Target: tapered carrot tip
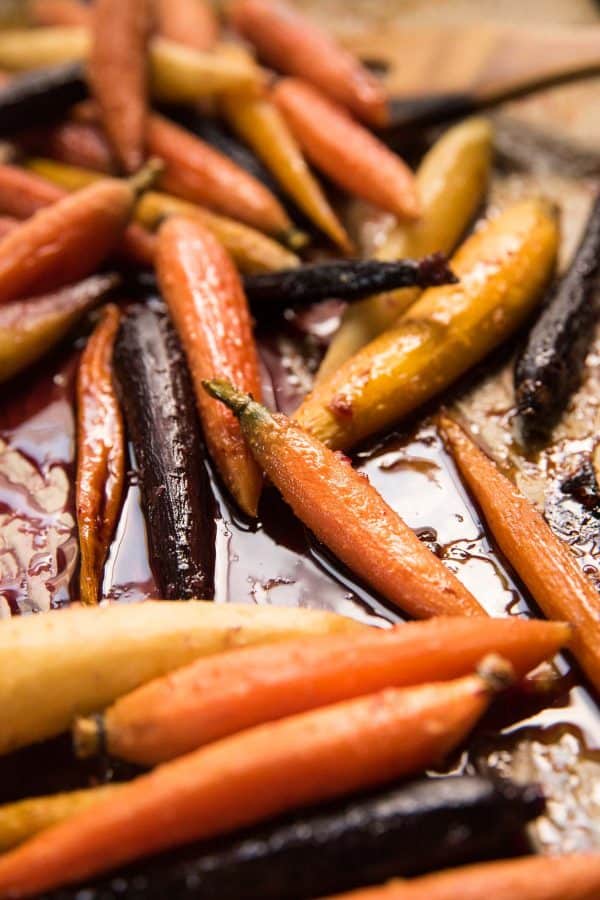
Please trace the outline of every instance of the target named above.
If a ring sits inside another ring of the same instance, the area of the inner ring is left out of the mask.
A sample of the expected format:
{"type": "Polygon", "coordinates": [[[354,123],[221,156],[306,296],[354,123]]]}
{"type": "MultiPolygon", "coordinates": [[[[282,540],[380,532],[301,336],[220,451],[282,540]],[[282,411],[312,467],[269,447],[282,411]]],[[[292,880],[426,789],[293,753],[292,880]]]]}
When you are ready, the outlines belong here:
{"type": "Polygon", "coordinates": [[[481,662],[477,668],[477,673],[487,685],[490,693],[500,693],[506,690],[514,684],[516,680],[516,673],[511,663],[507,660],[497,654],[488,654],[481,662]]]}
{"type": "Polygon", "coordinates": [[[165,167],[163,160],[157,157],[152,157],[147,163],[132,176],[127,180],[136,196],[138,196],[152,188],[164,171],[165,167]]]}
{"type": "Polygon", "coordinates": [[[291,250],[299,250],[307,246],[310,242],[310,238],[308,234],[296,228],[291,228],[280,235],[280,241],[291,250]]]}
{"type": "Polygon", "coordinates": [[[215,379],[211,380],[205,380],[201,383],[208,394],[222,402],[239,418],[250,404],[254,402],[250,395],[236,389],[229,381],[222,379],[215,379]]]}
{"type": "Polygon", "coordinates": [[[76,757],[82,759],[89,758],[103,753],[105,746],[104,719],[103,716],[95,715],[96,716],[81,717],[76,720],[73,730],[73,747],[76,757]]]}

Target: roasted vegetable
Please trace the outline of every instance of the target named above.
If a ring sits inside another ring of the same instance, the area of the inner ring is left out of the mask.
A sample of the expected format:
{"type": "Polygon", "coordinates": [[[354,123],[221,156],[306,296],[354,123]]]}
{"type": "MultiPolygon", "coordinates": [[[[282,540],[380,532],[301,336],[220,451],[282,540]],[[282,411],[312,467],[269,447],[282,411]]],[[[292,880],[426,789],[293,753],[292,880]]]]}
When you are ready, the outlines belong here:
{"type": "MultiPolygon", "coordinates": [[[[88,54],[90,42],[88,32],[86,28],[65,26],[33,29],[0,29],[0,67],[10,71],[25,72],[67,63],[80,62],[88,54]]],[[[52,110],[54,115],[63,110],[52,110]]],[[[47,73],[43,73],[44,79],[47,73]]],[[[79,79],[82,73],[78,73],[79,79]]]]}
{"type": "Polygon", "coordinates": [[[0,754],[57,734],[68,728],[75,717],[100,709],[141,684],[201,656],[254,643],[280,640],[305,634],[324,634],[364,628],[351,620],[327,612],[270,607],[253,607],[194,602],[176,604],[147,601],[139,604],[104,607],[73,608],[42,615],[0,620],[0,707],[3,713],[3,727],[0,733],[0,754]]]}
{"type": "Polygon", "coordinates": [[[421,207],[412,172],[400,158],[368,131],[350,117],[345,111],[308,84],[298,79],[286,78],[276,83],[271,95],[310,161],[344,189],[404,219],[416,219],[420,216],[421,207]]]}
{"type": "Polygon", "coordinates": [[[175,217],[169,220],[160,228],[156,266],[159,285],[168,306],[188,360],[207,446],[227,487],[242,510],[251,516],[255,516],[262,485],[261,474],[244,441],[239,426],[231,412],[207,395],[202,386],[202,380],[221,373],[240,382],[258,398],[262,395],[258,360],[247,302],[236,270],[223,247],[201,223],[195,220],[175,217]]]}
{"type": "Polygon", "coordinates": [[[19,136],[19,145],[29,154],[41,154],[63,163],[95,170],[99,173],[114,174],[117,170],[115,158],[105,134],[96,122],[81,122],[68,119],[45,128],[29,130],[19,136]]]}
{"type": "Polygon", "coordinates": [[[92,23],[92,14],[90,6],[76,0],[28,0],[27,9],[30,20],[37,26],[82,26],[89,27],[92,23]]]}
{"type": "Polygon", "coordinates": [[[76,721],[74,728],[74,742],[80,757],[107,750],[110,754],[144,765],[154,765],[254,725],[391,686],[402,686],[452,678],[473,672],[482,658],[495,651],[508,660],[518,675],[523,675],[554,654],[571,639],[568,625],[520,620],[458,617],[401,625],[390,631],[375,630],[359,635],[290,641],[280,646],[262,647],[232,652],[210,660],[198,660],[119,699],[104,715],[76,721]]]}
{"type": "Polygon", "coordinates": [[[580,382],[586,355],[594,334],[593,325],[597,317],[600,287],[600,194],[595,201],[582,239],[567,273],[557,283],[516,362],[514,380],[519,419],[526,441],[546,438],[566,406],[571,395],[580,382]]]}
{"type": "Polygon", "coordinates": [[[479,506],[499,547],[521,578],[544,613],[550,618],[568,621],[575,629],[571,645],[573,652],[595,688],[600,690],[600,595],[581,571],[570,549],[555,536],[542,517],[529,502],[470,439],[458,425],[446,416],[439,420],[443,436],[464,480],[479,506]]]}
{"type": "Polygon", "coordinates": [[[527,858],[475,865],[443,872],[407,882],[392,882],[386,886],[365,889],[338,896],[328,900],[459,900],[487,900],[492,897],[496,900],[592,900],[600,895],[600,855],[592,853],[549,857],[544,855],[527,858]]]}
{"type": "Polygon", "coordinates": [[[0,211],[20,219],[27,219],[39,210],[56,202],[64,196],[64,192],[58,187],[36,173],[30,173],[14,165],[0,164],[0,211]]]}
{"type": "Polygon", "coordinates": [[[219,23],[212,5],[211,0],[155,0],[154,8],[157,30],[165,38],[201,51],[208,51],[212,49],[218,40],[219,30],[219,23]]]}
{"type": "Polygon", "coordinates": [[[114,364],[129,436],[133,444],[139,475],[152,565],[162,596],[166,599],[211,598],[214,587],[214,501],[205,467],[193,396],[180,346],[167,318],[147,308],[139,307],[124,319],[116,344],[114,364]]]}
{"type": "Polygon", "coordinates": [[[502,852],[508,840],[519,834],[525,823],[543,812],[543,800],[537,788],[467,776],[421,780],[374,794],[305,811],[229,838],[182,850],[174,860],[158,857],[78,888],[63,889],[44,896],[41,900],[73,900],[84,895],[87,900],[115,900],[125,894],[128,900],[178,900],[201,896],[205,900],[305,900],[326,892],[368,883],[396,875],[412,875],[502,852]]]}
{"type": "Polygon", "coordinates": [[[245,291],[249,301],[259,310],[262,305],[283,307],[287,305],[306,304],[333,297],[346,300],[356,300],[374,292],[415,285],[423,287],[457,282],[442,255],[433,255],[420,260],[400,260],[396,262],[381,262],[374,260],[353,260],[307,264],[300,267],[246,278],[244,282],[245,291]]]}
{"type": "Polygon", "coordinates": [[[532,311],[552,273],[558,245],[558,232],[554,215],[549,207],[540,201],[522,201],[511,206],[468,238],[451,260],[451,267],[459,279],[459,284],[428,289],[396,326],[370,343],[349,360],[329,379],[319,384],[295,413],[296,420],[313,435],[334,448],[348,448],[362,439],[393,423],[448,386],[519,327],[532,311]]]}
{"type": "Polygon", "coordinates": [[[250,729],[184,756],[134,780],[88,809],[30,839],[21,846],[0,857],[0,898],[37,896],[41,891],[88,877],[149,854],[194,840],[216,837],[298,807],[363,789],[423,770],[453,749],[470,731],[504,681],[507,669],[494,661],[485,675],[472,675],[455,681],[403,689],[392,689],[250,729]]]}
{"type": "Polygon", "coordinates": [[[116,305],[110,303],[104,309],[102,318],[89,338],[80,361],[77,378],[77,448],[76,507],[80,554],[80,600],[84,605],[97,604],[102,596],[102,573],[119,515],[125,477],[125,443],[122,417],[114,386],[112,356],[122,313],[116,305]]]}
{"type": "Polygon", "coordinates": [[[222,401],[239,419],[242,433],[257,462],[298,516],[329,549],[387,599],[414,617],[424,618],[436,615],[483,615],[484,611],[469,592],[387,504],[362,474],[355,471],[349,460],[331,451],[284,416],[271,413],[248,395],[236,390],[228,382],[216,380],[204,383],[208,393],[222,401]]]}
{"type": "Polygon", "coordinates": [[[66,112],[70,106],[84,98],[88,94],[82,67],[77,63],[68,63],[47,69],[38,69],[15,77],[0,89],[0,134],[4,136],[13,135],[15,131],[30,127],[33,122],[37,123],[50,121],[66,112]]]}
{"type": "MultiPolygon", "coordinates": [[[[468,226],[484,196],[491,168],[492,150],[492,132],[486,119],[471,119],[452,127],[436,142],[423,159],[416,173],[416,183],[422,206],[422,216],[416,223],[398,222],[376,254],[378,259],[389,260],[438,252],[451,253],[468,226]]],[[[347,359],[385,330],[392,327],[400,315],[414,303],[418,296],[417,289],[403,289],[369,298],[346,310],[339,329],[334,336],[318,372],[317,383],[332,375],[347,359]]]]}
{"type": "Polygon", "coordinates": [[[92,276],[78,284],[69,286],[49,295],[13,302],[0,307],[0,382],[6,381],[40,358],[66,335],[83,315],[118,285],[118,276],[110,274],[92,276]]]}
{"type": "Polygon", "coordinates": [[[389,123],[388,94],[380,80],[364,67],[353,55],[336,44],[334,40],[311,23],[297,10],[283,3],[270,0],[236,0],[230,6],[228,12],[234,26],[257,47],[260,56],[276,69],[305,79],[373,126],[382,127],[389,123]]]}

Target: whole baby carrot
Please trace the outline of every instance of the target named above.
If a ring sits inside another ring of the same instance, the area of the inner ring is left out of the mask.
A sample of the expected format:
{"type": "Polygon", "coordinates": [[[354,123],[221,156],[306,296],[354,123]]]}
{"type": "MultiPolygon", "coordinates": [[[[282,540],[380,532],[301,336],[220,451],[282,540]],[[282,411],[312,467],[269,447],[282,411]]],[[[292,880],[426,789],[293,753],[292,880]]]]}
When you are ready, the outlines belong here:
{"type": "Polygon", "coordinates": [[[560,856],[544,855],[485,863],[445,871],[406,881],[395,881],[383,886],[363,889],[329,898],[329,900],[489,900],[592,900],[600,897],[600,855],[592,852],[560,856]]]}
{"type": "Polygon", "coordinates": [[[488,706],[491,697],[502,685],[507,666],[494,667],[486,675],[470,675],[458,680],[406,689],[391,689],[250,729],[177,759],[127,784],[97,804],[33,838],[0,858],[0,898],[35,896],[43,890],[99,873],[131,860],[193,840],[221,835],[292,809],[387,782],[419,771],[439,761],[465,737],[488,706]]]}
{"type": "Polygon", "coordinates": [[[257,462],[298,516],[337,556],[386,598],[414,617],[425,618],[436,615],[484,615],[483,610],[472,595],[424,544],[384,500],[363,475],[353,469],[349,459],[333,452],[285,416],[271,413],[250,397],[223,381],[204,382],[206,390],[227,405],[239,419],[242,432],[257,462]]]}
{"type": "Polygon", "coordinates": [[[352,252],[352,244],[348,235],[329,203],[319,184],[311,172],[297,143],[276,106],[266,97],[232,93],[222,98],[222,108],[230,125],[264,162],[273,173],[284,190],[294,199],[301,210],[346,253],[352,252]]]}
{"type": "Polygon", "coordinates": [[[111,303],[104,308],[102,318],[89,339],[80,361],[77,380],[77,453],[76,506],[81,558],[80,575],[80,601],[87,605],[96,604],[101,597],[101,578],[103,568],[116,525],[122,497],[125,469],[125,445],[123,421],[113,382],[112,355],[121,316],[119,308],[111,303]]]}
{"type": "Polygon", "coordinates": [[[155,0],[154,10],[158,34],[165,38],[201,51],[211,50],[217,42],[219,34],[219,23],[209,0],[155,0]]]}
{"type": "Polygon", "coordinates": [[[256,47],[261,57],[274,68],[309,81],[334,100],[350,109],[355,115],[376,127],[385,126],[389,119],[388,98],[386,90],[380,80],[366,69],[355,57],[309,21],[298,11],[283,3],[271,0],[235,0],[229,10],[230,19],[236,28],[256,47]]]}
{"type": "Polygon", "coordinates": [[[265,186],[226,157],[186,130],[161,116],[153,115],[150,119],[148,129],[148,146],[151,153],[165,161],[166,169],[161,179],[161,186],[167,192],[196,203],[203,204],[261,230],[284,238],[292,233],[292,225],[281,204],[265,186]]]}
{"type": "Polygon", "coordinates": [[[534,599],[549,618],[567,621],[575,628],[572,644],[573,652],[596,689],[600,689],[600,595],[583,574],[568,547],[557,538],[540,514],[454,421],[445,416],[439,420],[442,434],[463,478],[479,506],[501,550],[529,589],[534,599]]]}
{"type": "Polygon", "coordinates": [[[74,743],[81,757],[106,749],[108,753],[149,767],[181,755],[210,742],[258,724],[381,689],[455,678],[475,671],[481,659],[495,651],[510,662],[517,675],[523,675],[554,654],[570,639],[569,625],[517,619],[451,617],[400,625],[388,631],[375,629],[359,635],[293,640],[279,646],[249,648],[198,661],[152,682],[119,699],[101,716],[78,719],[74,727],[74,743]]]}
{"type": "Polygon", "coordinates": [[[30,0],[27,6],[28,14],[32,23],[38,26],[77,26],[90,27],[92,23],[92,13],[90,7],[77,0],[30,0]]]}
{"type": "Polygon", "coordinates": [[[96,123],[67,120],[47,128],[37,129],[20,136],[19,143],[27,152],[39,153],[67,164],[93,169],[105,173],[114,173],[116,169],[114,156],[104,133],[96,123]]]}
{"type": "Polygon", "coordinates": [[[197,220],[175,217],[166,221],[159,231],[156,267],[159,284],[184,348],[194,383],[198,407],[208,448],[227,486],[242,509],[250,515],[255,515],[261,488],[261,476],[232,413],[206,394],[202,386],[202,380],[220,374],[239,380],[255,397],[261,394],[258,358],[253,339],[250,315],[241,283],[232,261],[217,239],[197,220]]]}
{"type": "Polygon", "coordinates": [[[101,117],[110,141],[123,168],[131,174],[142,165],[145,153],[145,135],[148,100],[146,46],[149,34],[150,6],[149,0],[96,0],[93,19],[92,40],[88,65],[88,75],[92,92],[100,107],[101,117]]]}
{"type": "Polygon", "coordinates": [[[417,219],[420,213],[420,203],[413,174],[402,160],[362,126],[352,119],[345,110],[323,95],[309,84],[298,79],[286,78],[276,84],[272,92],[273,98],[310,161],[344,189],[402,218],[417,219]]]}

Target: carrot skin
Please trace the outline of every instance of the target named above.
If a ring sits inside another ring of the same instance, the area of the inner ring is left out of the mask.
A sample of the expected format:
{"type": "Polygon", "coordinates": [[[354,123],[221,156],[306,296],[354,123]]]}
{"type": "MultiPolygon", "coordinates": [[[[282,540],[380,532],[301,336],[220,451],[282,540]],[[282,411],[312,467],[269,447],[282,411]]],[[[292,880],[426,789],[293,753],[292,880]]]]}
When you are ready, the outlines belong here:
{"type": "Polygon", "coordinates": [[[155,14],[158,33],[165,38],[201,51],[211,50],[216,44],[219,34],[219,24],[215,14],[208,0],[161,0],[155,0],[155,14]]]}
{"type": "MultiPolygon", "coordinates": [[[[202,745],[261,723],[383,689],[454,678],[473,672],[482,659],[494,651],[509,661],[520,677],[557,652],[570,639],[569,625],[528,620],[455,617],[403,624],[388,631],[373,630],[359,636],[292,640],[279,647],[261,647],[227,653],[213,659],[201,660],[147,684],[119,699],[105,712],[101,725],[102,743],[111,754],[149,767],[187,753],[202,745]]],[[[89,732],[94,722],[84,719],[75,725],[75,740],[89,732]]]]}
{"type": "Polygon", "coordinates": [[[144,159],[146,125],[148,102],[146,47],[150,29],[150,0],[96,0],[93,19],[92,42],[88,64],[88,75],[92,92],[99,104],[102,120],[110,141],[121,164],[126,172],[132,173],[139,169],[144,159]]]}
{"type": "Polygon", "coordinates": [[[284,811],[387,782],[421,770],[440,760],[464,738],[490,703],[490,684],[476,674],[459,680],[407,689],[391,689],[251,729],[168,763],[122,787],[106,800],[37,836],[0,858],[0,898],[33,896],[45,889],[84,878],[151,853],[193,840],[217,836],[266,819],[284,811]]]}
{"type": "Polygon", "coordinates": [[[77,398],[78,420],[77,447],[76,504],[81,559],[80,576],[80,600],[85,605],[97,604],[101,597],[101,578],[108,551],[116,526],[121,503],[125,473],[125,443],[123,421],[113,382],[112,357],[115,340],[121,317],[120,309],[112,303],[104,308],[103,317],[89,339],[80,361],[77,380],[77,398]]]}
{"type": "Polygon", "coordinates": [[[117,168],[114,156],[103,131],[94,123],[67,120],[47,128],[28,132],[20,136],[19,142],[28,152],[39,153],[67,164],[91,169],[108,174],[114,173],[117,168]]]}
{"type": "Polygon", "coordinates": [[[206,390],[214,397],[218,397],[232,409],[240,420],[242,432],[257,462],[301,521],[348,566],[385,597],[413,617],[425,618],[437,615],[485,615],[484,611],[472,595],[423,543],[369,483],[367,477],[352,468],[350,460],[332,451],[287,417],[271,413],[248,396],[237,391],[226,381],[205,382],[206,390]]]}
{"type": "Polygon", "coordinates": [[[164,160],[167,168],[160,181],[163,190],[190,201],[206,205],[224,214],[271,234],[285,233],[291,229],[291,222],[279,202],[267,188],[233,162],[189,132],[161,116],[153,115],[150,119],[148,129],[148,146],[151,153],[164,160]]]}
{"type": "Polygon", "coordinates": [[[527,586],[535,600],[548,618],[569,622],[575,629],[571,644],[574,654],[596,689],[600,691],[600,596],[579,568],[569,548],[556,537],[541,515],[453,420],[444,415],[439,421],[441,432],[461,475],[482,511],[484,517],[501,550],[527,586]]]}
{"type": "Polygon", "coordinates": [[[232,6],[229,13],[232,23],[257,49],[261,57],[277,70],[305,79],[372,126],[383,127],[389,122],[388,95],[380,80],[366,69],[355,57],[309,21],[298,11],[282,3],[265,0],[237,0],[232,6]]]}
{"type": "Polygon", "coordinates": [[[164,223],[159,231],[156,261],[157,277],[188,360],[194,385],[198,407],[208,448],[227,486],[242,509],[249,515],[255,516],[262,483],[261,475],[243,439],[239,425],[230,411],[208,396],[202,386],[202,380],[217,373],[225,373],[243,383],[254,396],[260,396],[261,390],[258,360],[247,302],[234,264],[220,243],[205,226],[196,220],[174,217],[164,223]]]}
{"type": "Polygon", "coordinates": [[[328,900],[460,900],[487,900],[491,897],[495,900],[596,900],[600,895],[600,854],[582,853],[555,857],[544,855],[504,861],[479,864],[438,873],[406,881],[391,882],[386,885],[342,894],[328,900]]]}
{"type": "Polygon", "coordinates": [[[0,215],[0,239],[6,235],[15,228],[19,224],[19,220],[14,217],[6,215],[0,215]]]}
{"type": "Polygon", "coordinates": [[[420,203],[413,174],[402,160],[362,126],[351,119],[345,110],[322,95],[310,85],[298,79],[286,78],[276,84],[272,92],[272,97],[309,159],[336,183],[346,190],[402,218],[417,219],[420,213],[420,203]]]}
{"type": "Polygon", "coordinates": [[[31,0],[28,4],[28,13],[31,20],[35,25],[44,27],[59,26],[75,26],[90,27],[92,23],[92,14],[90,8],[77,0],[31,0]]]}

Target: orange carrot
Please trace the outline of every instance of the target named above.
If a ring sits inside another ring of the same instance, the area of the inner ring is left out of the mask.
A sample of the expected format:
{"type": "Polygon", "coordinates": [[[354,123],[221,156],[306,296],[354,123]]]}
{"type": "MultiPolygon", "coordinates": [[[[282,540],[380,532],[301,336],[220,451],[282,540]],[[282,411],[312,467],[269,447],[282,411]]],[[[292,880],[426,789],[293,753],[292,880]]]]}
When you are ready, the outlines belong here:
{"type": "Polygon", "coordinates": [[[484,517],[501,550],[515,569],[544,613],[550,618],[568,621],[575,629],[572,644],[573,652],[596,689],[600,691],[600,595],[582,573],[570,549],[557,538],[540,514],[454,421],[445,416],[440,419],[441,432],[462,476],[482,511],[484,517]]]}
{"type": "Polygon", "coordinates": [[[191,751],[204,744],[264,722],[383,689],[454,678],[473,672],[484,657],[495,651],[510,662],[518,675],[523,675],[554,654],[571,638],[569,625],[524,620],[453,617],[400,625],[388,631],[374,629],[361,635],[297,639],[278,646],[243,649],[196,662],[145,685],[118,700],[101,717],[80,718],[74,727],[75,745],[84,757],[105,747],[110,754],[141,764],[151,766],[191,751]]]}
{"type": "Polygon", "coordinates": [[[298,516],[340,559],[386,598],[414,617],[425,618],[436,615],[483,615],[484,611],[470,593],[388,505],[363,474],[354,470],[349,459],[332,451],[285,416],[274,414],[224,381],[205,382],[206,391],[227,405],[239,419],[242,432],[257,462],[298,516]]]}
{"type": "Polygon", "coordinates": [[[11,231],[19,224],[19,220],[11,216],[0,215],[0,239],[6,235],[11,231]]]}
{"type": "Polygon", "coordinates": [[[103,317],[89,339],[80,361],[77,382],[77,403],[78,415],[76,504],[81,558],[80,577],[80,601],[87,605],[98,603],[101,596],[101,575],[118,517],[124,483],[125,465],[125,450],[123,422],[113,383],[112,370],[112,352],[121,317],[119,308],[112,303],[104,308],[103,317]]]}
{"type": "Polygon", "coordinates": [[[148,129],[148,145],[150,152],[165,162],[166,170],[161,180],[161,186],[166,191],[187,200],[205,205],[268,233],[284,236],[293,228],[289,218],[274,195],[263,185],[226,157],[186,130],[158,115],[152,115],[148,129]]]}
{"type": "Polygon", "coordinates": [[[165,38],[201,51],[211,50],[217,42],[219,33],[219,26],[217,18],[209,0],[155,0],[155,14],[157,22],[157,30],[165,38]]]}
{"type": "Polygon", "coordinates": [[[77,881],[144,855],[194,840],[217,836],[266,819],[290,809],[381,784],[421,770],[440,760],[464,738],[488,706],[491,695],[499,687],[499,669],[487,676],[471,675],[459,680],[407,689],[391,689],[251,729],[175,760],[123,786],[111,796],[37,836],[0,858],[0,898],[27,897],[63,883],[77,881]]]}
{"type": "Polygon", "coordinates": [[[79,26],[90,27],[92,22],[92,13],[90,7],[76,0],[29,0],[28,7],[28,13],[31,20],[37,26],[79,26]]]}
{"type": "Polygon", "coordinates": [[[383,886],[363,889],[329,898],[329,900],[490,900],[597,900],[600,896],[600,853],[582,853],[555,857],[541,856],[479,864],[438,873],[406,881],[395,881],[383,886]]]}
{"type": "Polygon", "coordinates": [[[32,131],[20,136],[19,143],[30,153],[43,153],[43,155],[70,165],[79,166],[105,173],[114,173],[116,169],[115,161],[109,144],[102,130],[94,123],[67,120],[47,128],[32,131]]]}
{"type": "Polygon", "coordinates": [[[348,191],[402,218],[416,219],[420,212],[420,203],[413,174],[402,160],[362,126],[353,120],[344,109],[320,94],[318,90],[298,79],[286,78],[275,84],[272,96],[309,159],[335,182],[348,191]]]}
{"type": "Polygon", "coordinates": [[[334,40],[308,21],[301,13],[282,3],[271,0],[236,0],[230,9],[231,22],[257,49],[261,57],[277,70],[306,79],[335,101],[347,107],[357,116],[373,126],[382,127],[389,122],[388,96],[383,84],[373,75],[350,53],[339,46],[334,40]]]}
{"type": "Polygon", "coordinates": [[[166,221],[159,230],[156,267],[159,284],[184,348],[194,383],[198,407],[208,448],[227,486],[242,509],[251,516],[255,515],[261,488],[260,473],[242,437],[239,426],[231,412],[207,395],[202,386],[202,380],[220,373],[240,381],[255,397],[261,394],[258,358],[254,343],[248,305],[234,264],[220,243],[199,220],[174,217],[166,221]]]}
{"type": "Polygon", "coordinates": [[[93,95],[98,102],[106,132],[120,162],[128,173],[136,172],[144,160],[145,138],[148,98],[146,55],[146,45],[149,34],[150,16],[149,0],[96,0],[93,21],[93,37],[88,64],[88,74],[93,95]]]}

